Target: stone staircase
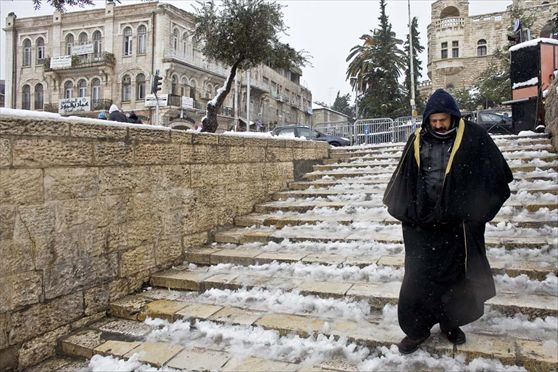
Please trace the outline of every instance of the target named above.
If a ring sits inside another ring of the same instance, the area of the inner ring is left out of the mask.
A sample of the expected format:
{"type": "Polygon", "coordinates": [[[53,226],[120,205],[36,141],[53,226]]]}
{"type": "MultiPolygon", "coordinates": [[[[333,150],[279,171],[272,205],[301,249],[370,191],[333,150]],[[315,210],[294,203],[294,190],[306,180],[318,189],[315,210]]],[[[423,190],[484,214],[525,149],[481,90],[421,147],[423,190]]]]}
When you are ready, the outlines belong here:
{"type": "Polygon", "coordinates": [[[304,176],[304,180],[291,183],[288,191],[276,193],[271,201],[256,206],[253,213],[236,219],[235,226],[215,233],[211,244],[187,252],[186,262],[179,267],[152,275],[150,287],[112,303],[107,318],[60,341],[61,357],[38,366],[35,370],[70,370],[78,366],[94,365],[100,370],[126,366],[131,370],[145,364],[155,367],[193,370],[338,371],[369,370],[503,370],[556,370],[558,366],[558,196],[558,155],[552,153],[549,140],[543,136],[519,137],[494,137],[514,172],[512,195],[494,221],[487,226],[486,240],[489,258],[497,286],[497,296],[486,303],[485,317],[463,328],[468,336],[466,345],[454,346],[442,337],[435,326],[431,337],[417,353],[402,357],[394,346],[404,335],[398,326],[396,306],[404,262],[401,228],[381,204],[383,192],[401,154],[402,144],[332,149],[330,159],[304,176]]]}

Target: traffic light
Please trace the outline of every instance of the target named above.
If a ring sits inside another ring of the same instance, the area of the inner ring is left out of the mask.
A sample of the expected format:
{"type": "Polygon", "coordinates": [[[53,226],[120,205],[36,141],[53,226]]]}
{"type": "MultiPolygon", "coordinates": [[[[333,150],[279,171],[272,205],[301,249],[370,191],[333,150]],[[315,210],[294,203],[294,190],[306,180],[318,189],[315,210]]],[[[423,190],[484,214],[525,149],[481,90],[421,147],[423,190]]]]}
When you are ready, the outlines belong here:
{"type": "Polygon", "coordinates": [[[156,70],[156,72],[153,78],[151,90],[152,95],[158,93],[156,92],[161,90],[162,80],[161,82],[162,78],[163,77],[159,76],[159,70],[156,70]]]}

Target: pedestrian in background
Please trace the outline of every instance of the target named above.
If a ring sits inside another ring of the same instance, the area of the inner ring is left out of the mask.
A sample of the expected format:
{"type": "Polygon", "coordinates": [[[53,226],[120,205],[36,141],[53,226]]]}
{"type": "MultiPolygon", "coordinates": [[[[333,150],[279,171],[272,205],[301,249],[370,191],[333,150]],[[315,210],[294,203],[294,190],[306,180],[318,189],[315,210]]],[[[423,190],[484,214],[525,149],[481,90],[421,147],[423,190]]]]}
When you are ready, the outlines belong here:
{"type": "Polygon", "coordinates": [[[142,124],[142,122],[133,110],[129,114],[128,118],[128,122],[133,123],[142,124]]]}
{"type": "Polygon", "coordinates": [[[104,110],[102,111],[98,114],[98,119],[105,120],[107,120],[107,117],[105,112],[104,110]]]}
{"type": "Polygon", "coordinates": [[[109,110],[109,120],[120,122],[128,122],[128,121],[125,114],[121,112],[115,104],[112,104],[109,110]]]}

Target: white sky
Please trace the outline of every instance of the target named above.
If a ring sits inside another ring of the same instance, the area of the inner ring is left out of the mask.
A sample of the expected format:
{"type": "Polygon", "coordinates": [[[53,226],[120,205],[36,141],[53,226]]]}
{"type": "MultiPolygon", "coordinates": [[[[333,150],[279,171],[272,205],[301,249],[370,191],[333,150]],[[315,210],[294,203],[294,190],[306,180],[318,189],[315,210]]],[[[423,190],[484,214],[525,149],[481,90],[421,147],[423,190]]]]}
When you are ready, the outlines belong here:
{"type": "MultiPolygon", "coordinates": [[[[304,49],[312,56],[311,65],[303,69],[303,83],[313,92],[313,100],[332,104],[338,90],[343,94],[350,92],[350,86],[345,80],[346,63],[345,59],[352,47],[360,42],[359,38],[363,33],[368,33],[378,25],[379,7],[379,0],[281,0],[277,2],[284,5],[285,23],[290,29],[283,39],[297,49],[304,49]]],[[[7,14],[14,11],[19,18],[41,15],[52,14],[53,8],[44,5],[37,11],[33,9],[32,0],[0,0],[0,11],[1,27],[4,27],[7,14]]],[[[406,0],[387,0],[387,14],[395,32],[400,39],[406,38],[408,17],[406,0]]],[[[426,46],[426,28],[430,21],[431,0],[411,0],[411,13],[418,18],[422,45],[426,46]]],[[[470,0],[470,15],[481,14],[505,10],[512,0],[470,0]]],[[[5,78],[5,32],[2,30],[0,40],[0,80],[5,78]]],[[[165,1],[190,12],[194,0],[170,0],[165,1]]],[[[426,52],[422,54],[424,76],[426,76],[426,52]]],[[[105,0],[95,0],[98,8],[104,6],[105,0]]],[[[138,2],[138,0],[122,0],[123,4],[138,2]]]]}

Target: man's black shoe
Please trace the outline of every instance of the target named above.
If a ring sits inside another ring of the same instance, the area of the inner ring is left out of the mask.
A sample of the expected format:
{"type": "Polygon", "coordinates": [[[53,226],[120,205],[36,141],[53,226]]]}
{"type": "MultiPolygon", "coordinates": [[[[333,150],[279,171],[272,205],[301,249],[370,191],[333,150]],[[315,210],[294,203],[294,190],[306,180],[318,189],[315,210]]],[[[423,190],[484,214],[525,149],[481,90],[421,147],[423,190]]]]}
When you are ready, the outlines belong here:
{"type": "Polygon", "coordinates": [[[443,331],[449,341],[455,345],[460,345],[465,343],[466,341],[466,336],[464,332],[459,328],[455,328],[455,329],[447,331],[443,331]]]}
{"type": "Polygon", "coordinates": [[[410,354],[416,351],[420,345],[421,344],[426,340],[429,338],[430,334],[429,334],[424,337],[417,340],[413,340],[407,336],[403,338],[401,342],[398,345],[399,352],[402,354],[410,354]]]}

